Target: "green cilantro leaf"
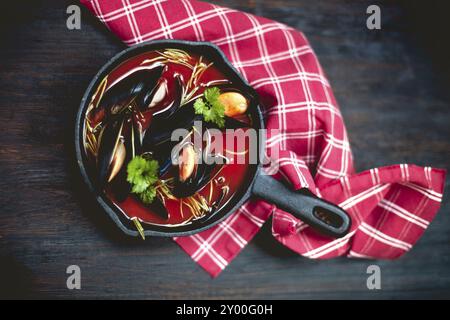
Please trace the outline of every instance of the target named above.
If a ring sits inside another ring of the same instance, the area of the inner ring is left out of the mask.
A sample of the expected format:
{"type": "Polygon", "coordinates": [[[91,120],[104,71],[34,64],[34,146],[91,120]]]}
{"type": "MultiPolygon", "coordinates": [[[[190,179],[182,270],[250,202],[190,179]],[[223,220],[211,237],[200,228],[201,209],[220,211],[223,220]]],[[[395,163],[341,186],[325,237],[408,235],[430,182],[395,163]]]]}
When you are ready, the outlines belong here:
{"type": "Polygon", "coordinates": [[[153,201],[156,196],[156,189],[154,188],[149,188],[147,189],[139,195],[141,200],[146,204],[153,202],[153,201]]]}
{"type": "Polygon", "coordinates": [[[127,170],[127,181],[131,184],[132,188],[131,192],[138,195],[141,200],[146,204],[152,203],[156,195],[156,190],[155,185],[158,180],[158,174],[159,166],[157,160],[152,160],[146,159],[141,156],[136,156],[128,163],[127,170]]]}
{"type": "Polygon", "coordinates": [[[219,102],[220,91],[218,87],[212,87],[206,89],[204,93],[204,98],[199,98],[195,100],[194,107],[195,113],[203,115],[205,121],[215,123],[219,128],[223,128],[225,124],[225,118],[224,120],[225,112],[225,107],[219,102]]]}
{"type": "Polygon", "coordinates": [[[211,103],[212,103],[218,99],[220,95],[220,89],[217,87],[210,87],[212,88],[207,88],[204,93],[204,96],[207,101],[211,103]]]}

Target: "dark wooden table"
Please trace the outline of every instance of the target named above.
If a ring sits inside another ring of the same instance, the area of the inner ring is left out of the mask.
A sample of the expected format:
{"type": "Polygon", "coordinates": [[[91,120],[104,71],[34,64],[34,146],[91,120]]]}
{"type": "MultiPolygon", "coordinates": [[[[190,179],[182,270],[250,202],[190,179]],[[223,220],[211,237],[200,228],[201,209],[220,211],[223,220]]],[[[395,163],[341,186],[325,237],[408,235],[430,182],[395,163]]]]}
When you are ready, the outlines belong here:
{"type": "MultiPolygon", "coordinates": [[[[152,238],[144,242],[124,237],[86,194],[74,162],[73,133],[74,117],[84,90],[95,73],[110,58],[124,46],[83,10],[81,31],[66,29],[66,7],[76,1],[57,0],[45,1],[17,1],[2,11],[0,22],[1,45],[0,58],[0,297],[73,298],[221,298],[450,298],[450,203],[446,194],[440,213],[413,250],[398,261],[372,261],[340,259],[325,261],[311,261],[290,252],[272,239],[268,224],[219,277],[213,280],[169,239],[152,238]],[[366,288],[366,267],[374,263],[382,267],[382,290],[371,291],[366,288]],[[66,266],[78,264],[82,271],[82,290],[66,289],[66,266]]],[[[223,0],[218,3],[275,19],[302,30],[308,36],[332,83],[346,121],[358,170],[395,163],[409,162],[448,168],[450,156],[449,67],[446,59],[449,55],[442,5],[436,2],[420,6],[405,1],[395,5],[382,2],[382,31],[370,31],[365,27],[366,9],[371,1],[325,1],[289,0],[269,1],[223,0]]]]}

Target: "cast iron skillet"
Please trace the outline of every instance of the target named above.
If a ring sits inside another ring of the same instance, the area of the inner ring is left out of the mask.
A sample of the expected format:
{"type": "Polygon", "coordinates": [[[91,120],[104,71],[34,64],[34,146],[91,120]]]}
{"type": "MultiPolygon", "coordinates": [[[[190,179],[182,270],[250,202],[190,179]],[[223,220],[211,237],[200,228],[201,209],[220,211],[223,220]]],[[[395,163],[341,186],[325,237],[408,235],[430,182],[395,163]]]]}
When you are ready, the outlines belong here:
{"type": "MultiPolygon", "coordinates": [[[[350,218],[344,210],[315,196],[307,190],[294,191],[282,183],[262,173],[261,165],[256,164],[250,165],[245,185],[241,186],[241,192],[236,194],[222,209],[204,218],[187,225],[173,227],[159,226],[143,223],[145,236],[163,236],[167,237],[191,235],[205,230],[215,225],[229,216],[245,203],[251,197],[257,197],[273,204],[305,222],[322,234],[334,237],[343,237],[348,231],[351,224],[350,218]]],[[[102,191],[96,188],[88,167],[83,145],[82,137],[85,113],[92,95],[102,79],[121,63],[135,56],[148,51],[170,48],[178,48],[188,52],[201,54],[209,58],[234,83],[252,96],[248,111],[253,120],[255,129],[265,129],[264,123],[256,92],[247,83],[233,67],[218,47],[210,43],[173,40],[161,40],[141,44],[124,50],[115,56],[105,65],[101,69],[90,83],[84,95],[76,118],[75,135],[76,155],[82,177],[100,205],[108,214],[122,231],[131,236],[139,235],[131,221],[106,197],[102,191]]],[[[264,141],[259,137],[258,146],[258,152],[261,160],[264,153],[264,141]]]]}

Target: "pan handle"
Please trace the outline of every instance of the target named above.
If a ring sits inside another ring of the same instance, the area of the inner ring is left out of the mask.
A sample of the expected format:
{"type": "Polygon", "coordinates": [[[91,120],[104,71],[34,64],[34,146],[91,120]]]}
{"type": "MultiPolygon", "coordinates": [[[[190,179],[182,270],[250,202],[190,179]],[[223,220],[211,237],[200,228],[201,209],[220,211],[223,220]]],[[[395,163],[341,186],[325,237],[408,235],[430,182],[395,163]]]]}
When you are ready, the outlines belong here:
{"type": "Polygon", "coordinates": [[[308,189],[292,190],[282,183],[269,176],[262,174],[257,174],[252,191],[253,195],[269,202],[275,205],[282,210],[287,212],[306,223],[322,234],[337,238],[343,237],[349,231],[351,224],[351,219],[347,213],[339,207],[315,196],[308,189]]]}

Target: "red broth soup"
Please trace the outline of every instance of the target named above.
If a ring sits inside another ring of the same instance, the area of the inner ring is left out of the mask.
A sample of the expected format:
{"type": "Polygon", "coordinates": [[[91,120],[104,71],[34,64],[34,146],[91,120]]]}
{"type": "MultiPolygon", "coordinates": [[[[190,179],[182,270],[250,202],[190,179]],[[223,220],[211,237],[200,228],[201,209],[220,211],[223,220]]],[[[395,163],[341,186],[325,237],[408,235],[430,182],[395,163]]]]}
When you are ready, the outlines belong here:
{"type": "Polygon", "coordinates": [[[220,210],[240,191],[240,187],[248,177],[250,140],[248,136],[253,121],[248,114],[249,97],[217,68],[214,62],[201,55],[171,48],[143,53],[120,64],[105,77],[94,91],[85,115],[83,138],[85,152],[96,186],[127,218],[147,224],[170,226],[186,225],[200,219],[204,219],[220,210]]]}

